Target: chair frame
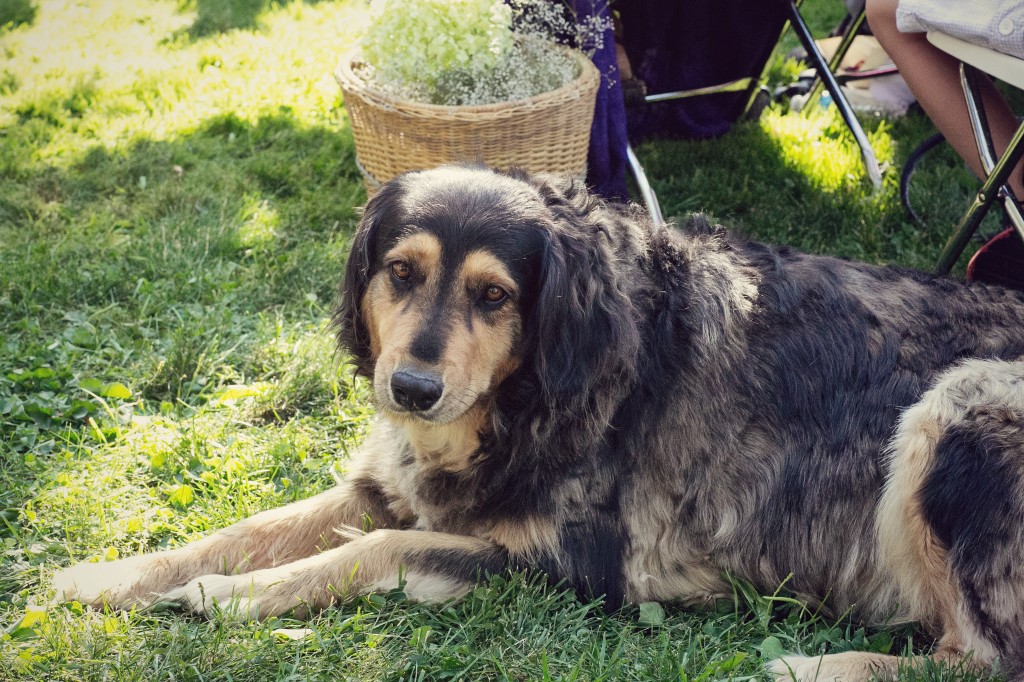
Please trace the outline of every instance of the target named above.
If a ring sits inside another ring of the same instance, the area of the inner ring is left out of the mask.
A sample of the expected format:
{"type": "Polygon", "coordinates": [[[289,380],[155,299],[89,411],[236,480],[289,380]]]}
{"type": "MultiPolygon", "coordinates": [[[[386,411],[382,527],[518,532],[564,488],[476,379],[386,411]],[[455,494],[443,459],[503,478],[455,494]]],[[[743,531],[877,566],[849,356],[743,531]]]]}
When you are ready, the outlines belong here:
{"type": "Polygon", "coordinates": [[[960,78],[981,163],[986,176],[983,184],[947,242],[940,256],[936,270],[940,274],[948,274],[959,259],[990,209],[997,199],[1001,201],[1004,209],[1019,236],[1024,240],[1024,216],[1021,212],[1019,199],[1007,184],[1010,175],[1024,156],[1024,122],[1020,125],[1000,158],[996,152],[987,121],[981,89],[981,78],[988,78],[981,69],[960,61],[960,78]]]}
{"type": "MultiPolygon", "coordinates": [[[[789,17],[780,34],[780,39],[791,26],[801,42],[816,73],[816,78],[809,92],[808,103],[819,94],[822,85],[829,91],[836,106],[859,147],[868,176],[876,190],[881,187],[882,179],[881,169],[866,134],[851,107],[834,74],[849,50],[866,15],[863,6],[851,16],[842,34],[840,42],[831,59],[826,61],[799,11],[802,0],[788,0],[789,17]]],[[[747,91],[749,95],[744,114],[751,110],[766,79],[771,63],[769,59],[758,78],[748,77],[721,84],[689,90],[647,95],[643,98],[646,103],[660,102],[725,92],[747,91]]],[[[627,144],[627,161],[639,192],[655,224],[664,224],[664,218],[657,197],[637,156],[631,145],[627,144]]]]}

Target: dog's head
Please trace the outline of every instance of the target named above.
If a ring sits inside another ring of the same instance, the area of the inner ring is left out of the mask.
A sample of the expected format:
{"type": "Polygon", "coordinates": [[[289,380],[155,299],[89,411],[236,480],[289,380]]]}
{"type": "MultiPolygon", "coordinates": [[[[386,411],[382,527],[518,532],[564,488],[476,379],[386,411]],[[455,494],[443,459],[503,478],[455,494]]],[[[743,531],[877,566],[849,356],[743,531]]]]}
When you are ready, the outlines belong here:
{"type": "Polygon", "coordinates": [[[608,351],[637,345],[627,297],[619,285],[612,246],[601,222],[587,219],[598,204],[580,188],[567,180],[501,174],[481,168],[453,166],[406,174],[383,186],[367,205],[353,243],[336,318],[340,345],[350,352],[359,371],[372,379],[379,411],[393,419],[411,419],[446,425],[475,407],[490,406],[501,386],[516,383],[516,394],[569,409],[587,410],[588,393],[607,361],[608,351]]]}

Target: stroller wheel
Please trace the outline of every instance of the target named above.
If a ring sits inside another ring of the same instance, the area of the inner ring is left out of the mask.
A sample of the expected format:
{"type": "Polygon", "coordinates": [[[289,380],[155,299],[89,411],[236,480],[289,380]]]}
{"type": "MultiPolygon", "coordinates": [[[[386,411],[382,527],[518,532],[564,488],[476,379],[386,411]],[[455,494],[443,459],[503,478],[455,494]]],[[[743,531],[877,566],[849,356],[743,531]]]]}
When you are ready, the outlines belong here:
{"type": "Polygon", "coordinates": [[[744,115],[744,120],[753,121],[759,120],[763,112],[772,101],[772,97],[767,87],[762,85],[758,89],[753,98],[747,110],[744,115]]]}

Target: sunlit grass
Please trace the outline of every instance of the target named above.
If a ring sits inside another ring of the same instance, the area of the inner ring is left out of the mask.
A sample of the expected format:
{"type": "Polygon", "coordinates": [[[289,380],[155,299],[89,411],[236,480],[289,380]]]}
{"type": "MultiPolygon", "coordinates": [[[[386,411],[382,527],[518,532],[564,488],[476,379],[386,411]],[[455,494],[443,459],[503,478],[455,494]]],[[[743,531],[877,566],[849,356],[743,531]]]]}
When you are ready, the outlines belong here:
{"type": "MultiPolygon", "coordinates": [[[[760,119],[760,126],[774,141],[780,157],[786,166],[802,174],[810,185],[827,193],[846,192],[862,192],[866,175],[860,151],[835,108],[798,115],[776,108],[768,109],[760,119]]],[[[879,162],[883,167],[891,167],[894,161],[894,147],[889,126],[883,123],[871,130],[868,138],[879,162]]]]}
{"type": "Polygon", "coordinates": [[[136,137],[162,141],[193,130],[212,117],[229,112],[242,121],[253,123],[262,115],[285,109],[299,122],[310,126],[335,120],[340,93],[330,74],[357,29],[365,12],[359,3],[294,3],[270,8],[259,16],[257,31],[234,30],[192,41],[186,30],[196,19],[194,11],[179,12],[177,2],[115,2],[87,3],[60,0],[42,5],[33,24],[17,28],[3,37],[4,71],[20,83],[13,93],[0,97],[0,125],[10,125],[24,118],[42,118],[62,124],[44,144],[34,146],[33,157],[41,161],[72,161],[74,148],[92,140],[112,149],[136,137]]]}
{"type": "Polygon", "coordinates": [[[241,223],[238,232],[239,247],[248,248],[254,248],[272,241],[276,234],[275,229],[280,225],[280,216],[276,209],[266,201],[252,197],[246,203],[239,218],[241,223]]]}

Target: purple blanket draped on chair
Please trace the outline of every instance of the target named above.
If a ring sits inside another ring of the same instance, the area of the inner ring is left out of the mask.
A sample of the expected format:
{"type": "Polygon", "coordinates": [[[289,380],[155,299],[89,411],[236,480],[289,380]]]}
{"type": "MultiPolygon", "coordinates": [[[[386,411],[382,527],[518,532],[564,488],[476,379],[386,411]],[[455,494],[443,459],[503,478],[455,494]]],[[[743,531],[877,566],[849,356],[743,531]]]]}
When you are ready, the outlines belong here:
{"type": "MultiPolygon", "coordinates": [[[[633,67],[634,75],[646,82],[649,94],[685,90],[724,83],[748,76],[759,78],[786,21],[787,4],[778,0],[724,0],[672,3],[653,0],[623,0],[611,6],[618,12],[622,24],[621,39],[633,67]]],[[[605,79],[597,97],[588,161],[588,183],[599,193],[611,199],[626,199],[626,147],[629,137],[642,138],[653,136],[698,139],[723,135],[744,112],[750,92],[723,93],[670,102],[640,105],[627,111],[618,72],[613,31],[608,29],[602,47],[591,57],[605,79]]],[[[609,12],[607,0],[569,0],[579,18],[609,12]]]]}

